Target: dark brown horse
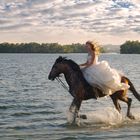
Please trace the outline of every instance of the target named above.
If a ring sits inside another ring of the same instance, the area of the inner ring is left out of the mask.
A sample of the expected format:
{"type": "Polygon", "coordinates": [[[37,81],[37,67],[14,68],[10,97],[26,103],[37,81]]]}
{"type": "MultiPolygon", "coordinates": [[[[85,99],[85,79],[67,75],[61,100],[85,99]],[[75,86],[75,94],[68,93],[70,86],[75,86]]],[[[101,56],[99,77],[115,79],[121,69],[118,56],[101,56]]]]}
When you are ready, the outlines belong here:
{"type": "MultiPolygon", "coordinates": [[[[93,87],[90,85],[88,83],[85,79],[78,65],[73,61],[69,59],[69,60],[60,56],[61,57],[57,58],[52,68],[48,77],[49,80],[53,80],[58,77],[62,73],[64,74],[67,84],[68,82],[69,87],[69,91],[70,93],[73,97],[74,98],[70,107],[69,110],[70,111],[74,114],[74,121],[78,114],[82,101],[84,100],[93,99],[91,98],[96,99],[105,96],[103,92],[98,88],[97,87],[93,87]]],[[[116,108],[120,113],[121,109],[119,102],[117,101],[120,100],[126,103],[127,103],[128,107],[127,111],[127,115],[130,119],[134,119],[134,117],[130,112],[130,110],[132,99],[127,96],[127,90],[121,90],[116,92],[111,95],[110,96],[116,108]]],[[[128,78],[123,76],[122,78],[121,76],[121,81],[124,83],[128,83],[130,86],[129,90],[130,90],[133,94],[140,102],[140,96],[135,89],[132,83],[128,78]]],[[[85,117],[87,116],[82,116],[85,117]]]]}

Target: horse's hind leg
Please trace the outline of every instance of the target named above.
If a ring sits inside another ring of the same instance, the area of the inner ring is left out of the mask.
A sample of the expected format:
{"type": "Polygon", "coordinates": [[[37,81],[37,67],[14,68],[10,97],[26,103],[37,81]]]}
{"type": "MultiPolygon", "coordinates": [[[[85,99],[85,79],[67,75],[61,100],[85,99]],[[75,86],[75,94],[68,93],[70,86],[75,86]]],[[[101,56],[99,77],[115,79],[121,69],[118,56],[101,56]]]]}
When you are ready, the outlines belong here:
{"type": "Polygon", "coordinates": [[[125,97],[118,98],[121,99],[119,100],[126,102],[128,106],[127,113],[127,117],[131,119],[135,119],[135,117],[131,114],[130,110],[132,101],[132,99],[125,96],[125,97]]]}
{"type": "Polygon", "coordinates": [[[114,104],[116,109],[117,109],[119,113],[121,112],[121,108],[119,103],[118,100],[117,96],[114,94],[110,96],[112,97],[111,98],[114,104]]]}

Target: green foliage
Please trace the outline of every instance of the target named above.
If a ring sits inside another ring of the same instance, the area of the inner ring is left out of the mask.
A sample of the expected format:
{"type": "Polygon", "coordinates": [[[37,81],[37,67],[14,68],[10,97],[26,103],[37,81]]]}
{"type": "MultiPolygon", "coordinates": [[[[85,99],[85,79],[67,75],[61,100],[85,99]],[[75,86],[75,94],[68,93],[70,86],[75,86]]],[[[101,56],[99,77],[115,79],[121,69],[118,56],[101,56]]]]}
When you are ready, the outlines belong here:
{"type": "Polygon", "coordinates": [[[82,53],[86,52],[85,47],[84,49],[83,44],[78,44],[80,43],[68,45],[61,45],[57,43],[44,43],[40,44],[33,42],[30,43],[15,43],[17,44],[9,43],[1,43],[0,46],[0,53],[82,53]]]}
{"type": "Polygon", "coordinates": [[[138,41],[126,41],[125,43],[120,46],[120,53],[121,53],[124,54],[122,53],[131,54],[140,54],[140,42],[138,41]]]}

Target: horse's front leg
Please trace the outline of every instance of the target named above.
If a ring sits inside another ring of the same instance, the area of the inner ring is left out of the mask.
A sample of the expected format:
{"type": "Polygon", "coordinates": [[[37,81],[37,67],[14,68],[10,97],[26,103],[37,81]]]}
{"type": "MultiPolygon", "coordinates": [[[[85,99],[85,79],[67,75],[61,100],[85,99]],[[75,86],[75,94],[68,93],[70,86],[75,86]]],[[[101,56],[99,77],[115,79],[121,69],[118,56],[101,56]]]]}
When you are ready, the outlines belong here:
{"type": "Polygon", "coordinates": [[[76,120],[76,118],[78,115],[79,110],[82,102],[83,101],[76,98],[74,98],[69,109],[70,114],[71,115],[67,117],[69,117],[68,120],[69,118],[68,122],[72,124],[75,124],[76,120]]]}

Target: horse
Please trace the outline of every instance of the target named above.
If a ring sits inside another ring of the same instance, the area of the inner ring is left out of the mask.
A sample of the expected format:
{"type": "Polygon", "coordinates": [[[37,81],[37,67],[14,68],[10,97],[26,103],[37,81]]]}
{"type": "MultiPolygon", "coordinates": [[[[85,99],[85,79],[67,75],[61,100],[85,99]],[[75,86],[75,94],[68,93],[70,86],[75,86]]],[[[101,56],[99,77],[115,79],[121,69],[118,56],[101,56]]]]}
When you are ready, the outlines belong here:
{"type": "MultiPolygon", "coordinates": [[[[96,86],[92,86],[86,81],[80,68],[78,64],[76,64],[73,60],[65,58],[66,57],[59,56],[56,60],[52,67],[50,72],[48,76],[48,79],[53,81],[54,80],[60,76],[60,74],[64,74],[65,79],[69,87],[69,93],[73,96],[73,100],[70,106],[69,111],[72,112],[73,116],[73,122],[72,122],[73,124],[78,116],[79,118],[78,114],[82,101],[91,99],[95,99],[100,98],[106,96],[101,89],[96,86]]],[[[131,119],[135,119],[135,118],[130,111],[132,100],[127,94],[127,90],[120,90],[115,92],[111,95],[109,95],[111,98],[115,106],[119,113],[121,112],[121,107],[118,101],[120,100],[126,103],[127,103],[128,108],[127,109],[127,117],[131,119]]],[[[140,101],[140,95],[136,90],[133,84],[127,77],[123,76],[121,78],[121,82],[123,83],[127,83],[130,87],[129,89],[138,100],[140,101]]],[[[86,119],[86,115],[81,115],[80,117],[84,119],[86,119]]]]}

